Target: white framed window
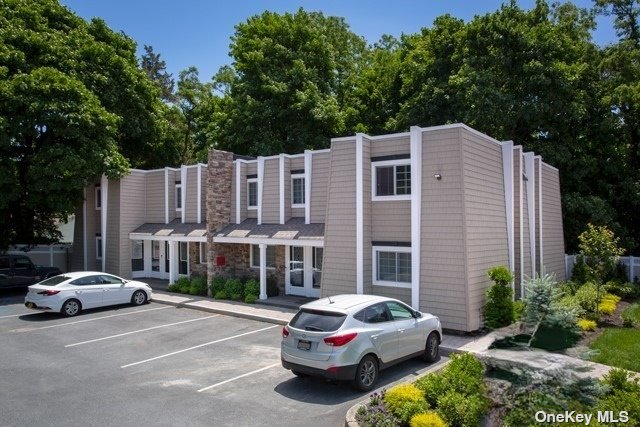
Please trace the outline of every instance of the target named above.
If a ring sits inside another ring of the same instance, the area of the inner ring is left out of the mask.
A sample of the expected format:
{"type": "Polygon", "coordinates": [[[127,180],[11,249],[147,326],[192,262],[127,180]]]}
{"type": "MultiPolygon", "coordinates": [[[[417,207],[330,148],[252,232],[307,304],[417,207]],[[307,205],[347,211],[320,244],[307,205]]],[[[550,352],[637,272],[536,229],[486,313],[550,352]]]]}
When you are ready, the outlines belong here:
{"type": "Polygon", "coordinates": [[[100,236],[96,236],[96,258],[97,260],[101,260],[103,256],[102,249],[102,237],[100,236]]]}
{"type": "Polygon", "coordinates": [[[305,177],[303,174],[291,175],[291,201],[292,207],[305,207],[305,177]]]}
{"type": "MultiPolygon", "coordinates": [[[[276,266],[276,246],[267,245],[266,250],[266,267],[273,270],[276,266]]],[[[251,245],[250,264],[252,268],[260,268],[260,249],[259,245],[251,245]]]]}
{"type": "Polygon", "coordinates": [[[258,206],[258,182],[257,178],[247,179],[247,208],[252,210],[256,210],[258,206]]]}
{"type": "Polygon", "coordinates": [[[372,187],[372,200],[410,200],[411,196],[411,167],[408,159],[403,159],[399,160],[392,160],[376,162],[372,162],[372,187]]]}
{"type": "Polygon", "coordinates": [[[411,247],[383,246],[375,246],[372,248],[373,282],[374,285],[411,288],[411,247]]]}
{"type": "Polygon", "coordinates": [[[100,186],[96,186],[95,189],[95,209],[97,210],[101,210],[101,188],[100,186]]]}
{"type": "Polygon", "coordinates": [[[206,248],[207,243],[205,242],[199,242],[199,263],[202,264],[206,264],[207,256],[207,246],[206,248]]]}
{"type": "Polygon", "coordinates": [[[182,186],[180,182],[179,184],[175,184],[175,201],[176,211],[182,211],[182,186]]]}

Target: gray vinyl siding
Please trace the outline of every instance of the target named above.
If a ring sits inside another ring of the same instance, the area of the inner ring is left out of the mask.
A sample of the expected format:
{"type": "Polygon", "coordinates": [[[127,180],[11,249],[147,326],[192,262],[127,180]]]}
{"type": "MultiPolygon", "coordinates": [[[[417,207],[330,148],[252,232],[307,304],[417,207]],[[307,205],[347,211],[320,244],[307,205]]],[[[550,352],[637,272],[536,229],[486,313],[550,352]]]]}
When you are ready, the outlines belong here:
{"type": "Polygon", "coordinates": [[[321,296],[328,296],[345,293],[356,293],[356,201],[355,194],[356,190],[355,163],[355,144],[351,142],[333,142],[331,149],[330,175],[327,205],[327,219],[325,229],[325,239],[324,260],[321,290],[321,296]]]}
{"type": "Polygon", "coordinates": [[[311,195],[310,201],[311,203],[311,223],[324,223],[327,203],[327,190],[329,171],[330,157],[330,153],[326,152],[314,153],[312,157],[311,195]]]}
{"type": "MultiPolygon", "coordinates": [[[[372,213],[373,207],[371,201],[371,165],[370,158],[372,142],[368,139],[363,137],[363,231],[363,294],[376,294],[378,288],[372,286],[373,277],[372,276],[372,244],[374,227],[372,221],[372,213]]],[[[353,166],[355,171],[355,162],[353,166]]]]}
{"type": "MultiPolygon", "coordinates": [[[[530,247],[531,240],[529,224],[528,191],[527,182],[523,181],[521,182],[522,188],[522,210],[523,226],[522,231],[523,265],[522,276],[524,281],[528,277],[532,277],[531,262],[531,245],[530,247]]],[[[516,297],[520,298],[519,290],[522,288],[516,286],[516,297]]],[[[524,165],[524,157],[523,159],[523,167],[524,165]]],[[[529,175],[527,172],[527,178],[529,175]]]]}
{"type": "Polygon", "coordinates": [[[408,134],[406,135],[398,136],[390,138],[375,139],[371,144],[371,157],[385,156],[390,155],[399,155],[410,154],[410,139],[408,134]]]}
{"type": "Polygon", "coordinates": [[[544,273],[554,273],[558,281],[566,280],[564,262],[565,264],[561,200],[560,197],[560,191],[559,174],[557,170],[544,163],[542,165],[542,223],[543,251],[544,273]]]}
{"type": "Polygon", "coordinates": [[[184,209],[185,209],[185,222],[189,223],[193,223],[197,222],[197,200],[198,196],[197,187],[197,166],[195,166],[186,168],[186,176],[187,174],[186,183],[182,183],[182,191],[185,192],[186,198],[184,209]]]}
{"type": "Polygon", "coordinates": [[[294,155],[296,156],[290,158],[290,170],[300,170],[304,169],[305,165],[304,159],[304,155],[294,155]]]}
{"type": "Polygon", "coordinates": [[[466,251],[469,320],[466,330],[471,331],[481,328],[480,318],[487,288],[492,284],[487,274],[489,268],[499,265],[508,266],[507,228],[502,157],[502,147],[487,139],[463,129],[461,131],[463,150],[464,214],[465,219],[466,251]]]}
{"type": "Polygon", "coordinates": [[[248,209],[248,201],[247,176],[252,175],[257,175],[257,162],[253,161],[246,164],[244,168],[245,172],[242,176],[241,183],[242,184],[241,191],[241,205],[244,206],[246,218],[257,218],[257,209],[248,209]]]}
{"type": "MultiPolygon", "coordinates": [[[[291,208],[291,216],[297,218],[304,218],[305,216],[305,208],[291,208]]],[[[289,197],[289,205],[291,199],[289,197]]]]}
{"type": "Polygon", "coordinates": [[[152,223],[165,223],[165,187],[164,170],[158,170],[146,173],[146,218],[145,222],[152,223]]]}
{"type": "Polygon", "coordinates": [[[265,159],[264,166],[263,192],[262,203],[262,223],[271,223],[275,224],[279,223],[279,210],[280,206],[279,187],[279,158],[275,158],[273,159],[265,159]]]}
{"type": "Polygon", "coordinates": [[[120,180],[120,198],[120,222],[119,226],[120,230],[119,237],[119,272],[118,274],[126,278],[131,278],[131,241],[129,237],[129,233],[145,222],[145,213],[146,209],[145,200],[145,174],[133,171],[131,174],[124,177],[120,180]]]}
{"type": "MultiPolygon", "coordinates": [[[[407,242],[411,241],[411,200],[401,200],[399,201],[373,201],[371,205],[372,215],[372,225],[371,230],[372,240],[377,241],[398,241],[407,242]]],[[[371,181],[371,175],[369,171],[368,180],[371,181]]],[[[371,197],[370,190],[367,196],[371,197]]]]}
{"type": "MultiPolygon", "coordinates": [[[[232,176],[230,201],[230,214],[229,223],[235,223],[236,221],[236,169],[241,168],[241,164],[238,162],[234,162],[234,164],[232,176]]],[[[203,209],[206,213],[206,203],[203,203],[203,209]]],[[[203,213],[203,221],[207,218],[203,213]]],[[[206,186],[209,184],[205,184],[205,188],[206,186]]],[[[202,182],[206,182],[206,180],[202,182]]]]}
{"type": "Polygon", "coordinates": [[[521,239],[521,217],[522,201],[520,191],[522,184],[522,147],[516,145],[513,150],[513,188],[514,192],[513,196],[514,204],[514,268],[515,285],[516,289],[520,285],[522,276],[521,239]]]}
{"type": "Polygon", "coordinates": [[[535,228],[535,234],[536,238],[535,247],[536,264],[535,269],[537,274],[541,274],[540,261],[541,261],[540,246],[540,190],[541,192],[540,183],[540,164],[541,160],[537,158],[534,161],[534,166],[535,170],[534,174],[535,178],[535,182],[534,186],[535,190],[535,211],[536,215],[535,228]]]}
{"type": "Polygon", "coordinates": [[[411,288],[401,288],[389,286],[384,286],[374,285],[372,293],[376,295],[392,298],[398,299],[411,306],[411,288]]]}
{"type": "Polygon", "coordinates": [[[465,259],[463,225],[463,189],[460,133],[458,129],[423,131],[422,140],[422,198],[421,221],[421,252],[420,309],[439,316],[445,328],[459,330],[467,330],[468,323],[465,268],[465,259]],[[434,177],[435,172],[441,174],[443,179],[437,181],[434,177]]]}
{"type": "MultiPolygon", "coordinates": [[[[176,188],[177,182],[181,182],[181,174],[179,168],[177,171],[173,170],[168,170],[168,183],[169,205],[169,221],[177,218],[181,219],[182,215],[181,211],[177,211],[176,188]]],[[[185,190],[184,184],[182,187],[183,191],[185,190]]]]}
{"type": "MultiPolygon", "coordinates": [[[[201,195],[200,193],[201,201],[201,222],[205,223],[206,219],[207,207],[206,198],[208,167],[206,166],[200,166],[201,184],[201,195]]],[[[235,182],[235,174],[232,177],[233,182],[235,182]]],[[[232,203],[232,209],[235,209],[235,205],[232,203]]],[[[232,193],[233,195],[232,197],[236,195],[232,193]]]]}
{"type": "Polygon", "coordinates": [[[120,181],[110,181],[108,183],[108,191],[107,195],[108,203],[106,235],[106,246],[104,255],[106,255],[105,266],[105,271],[112,274],[120,275],[120,214],[120,181]]]}

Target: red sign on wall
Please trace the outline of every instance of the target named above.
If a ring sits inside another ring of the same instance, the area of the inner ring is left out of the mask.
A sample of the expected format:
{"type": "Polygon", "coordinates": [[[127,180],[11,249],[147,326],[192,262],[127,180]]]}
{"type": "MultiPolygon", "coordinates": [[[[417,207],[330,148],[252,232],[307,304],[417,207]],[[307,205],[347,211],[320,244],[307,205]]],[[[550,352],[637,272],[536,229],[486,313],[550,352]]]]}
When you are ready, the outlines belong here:
{"type": "Polygon", "coordinates": [[[225,266],[225,261],[226,261],[224,256],[217,256],[215,260],[215,265],[219,267],[224,266],[225,266]]]}

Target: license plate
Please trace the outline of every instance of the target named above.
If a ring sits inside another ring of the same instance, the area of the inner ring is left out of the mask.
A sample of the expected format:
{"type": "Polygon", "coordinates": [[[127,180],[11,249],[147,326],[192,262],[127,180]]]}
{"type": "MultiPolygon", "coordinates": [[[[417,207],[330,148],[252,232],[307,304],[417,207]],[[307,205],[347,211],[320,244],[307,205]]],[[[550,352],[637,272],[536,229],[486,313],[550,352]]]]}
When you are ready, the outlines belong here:
{"type": "Polygon", "coordinates": [[[298,349],[307,351],[310,350],[311,346],[311,342],[306,340],[299,340],[298,343],[297,347],[298,349]]]}

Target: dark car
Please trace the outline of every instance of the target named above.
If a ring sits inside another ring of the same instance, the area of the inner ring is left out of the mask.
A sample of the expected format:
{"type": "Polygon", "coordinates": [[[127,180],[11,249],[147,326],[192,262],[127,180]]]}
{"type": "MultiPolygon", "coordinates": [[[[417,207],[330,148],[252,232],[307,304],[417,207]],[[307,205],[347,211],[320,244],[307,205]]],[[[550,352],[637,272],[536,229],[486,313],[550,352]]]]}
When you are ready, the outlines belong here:
{"type": "Polygon", "coordinates": [[[13,255],[0,255],[0,288],[9,288],[26,287],[45,279],[63,273],[57,267],[41,267],[34,264],[28,256],[22,255],[13,255]]]}

